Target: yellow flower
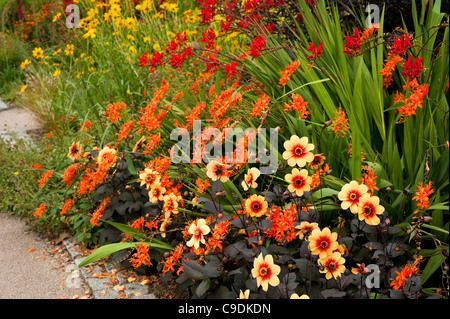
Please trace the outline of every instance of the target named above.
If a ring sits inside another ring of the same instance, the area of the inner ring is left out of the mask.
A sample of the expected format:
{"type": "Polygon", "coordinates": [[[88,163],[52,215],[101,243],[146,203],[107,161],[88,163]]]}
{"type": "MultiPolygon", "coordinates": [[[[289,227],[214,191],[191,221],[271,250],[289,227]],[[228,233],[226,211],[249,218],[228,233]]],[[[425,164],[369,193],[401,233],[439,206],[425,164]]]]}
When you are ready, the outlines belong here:
{"type": "Polygon", "coordinates": [[[54,17],[52,21],[53,24],[55,22],[60,18],[61,14],[62,13],[57,13],[54,17]]]}
{"type": "Polygon", "coordinates": [[[194,248],[198,248],[200,244],[201,243],[205,245],[206,241],[204,237],[206,235],[210,232],[210,227],[206,225],[206,220],[204,219],[198,219],[192,223],[188,230],[188,233],[193,235],[190,240],[185,244],[189,247],[195,246],[194,247],[194,248]]]}
{"type": "Polygon", "coordinates": [[[342,258],[340,253],[339,252],[335,252],[323,259],[319,259],[318,261],[319,265],[323,267],[324,268],[319,270],[320,273],[325,273],[326,275],[326,279],[328,280],[332,278],[332,277],[336,278],[340,277],[341,274],[345,272],[346,267],[344,266],[345,260],[346,259],[342,258]]]}
{"type": "Polygon", "coordinates": [[[135,37],[133,35],[129,34],[128,33],[127,37],[130,41],[134,41],[135,39],[135,37]]]}
{"type": "Polygon", "coordinates": [[[144,37],[143,41],[144,39],[144,42],[151,42],[151,38],[149,37],[144,37]]]}
{"type": "Polygon", "coordinates": [[[164,203],[163,205],[163,209],[165,213],[165,218],[168,219],[172,213],[174,214],[178,214],[178,197],[173,193],[168,194],[170,195],[165,195],[163,198],[164,203]]]}
{"type": "Polygon", "coordinates": [[[270,255],[266,255],[264,259],[262,253],[254,260],[253,267],[251,271],[252,275],[257,281],[257,287],[261,286],[264,291],[268,291],[268,284],[275,287],[279,285],[280,281],[278,275],[281,270],[280,266],[274,264],[273,257],[270,255]]]}
{"type": "Polygon", "coordinates": [[[22,93],[27,89],[28,85],[23,85],[20,91],[22,93]]]}
{"type": "Polygon", "coordinates": [[[148,194],[149,196],[149,201],[153,203],[157,203],[159,199],[159,201],[163,201],[164,197],[164,193],[166,192],[166,188],[163,187],[162,188],[160,183],[157,183],[151,188],[148,194]]]}
{"type": "Polygon", "coordinates": [[[144,172],[143,172],[139,174],[139,177],[138,182],[140,182],[140,186],[146,185],[146,189],[149,189],[156,186],[160,181],[160,176],[158,172],[145,167],[144,172]]]}
{"type": "Polygon", "coordinates": [[[298,235],[300,240],[303,240],[306,236],[306,238],[311,234],[314,229],[319,229],[318,223],[310,223],[306,221],[303,221],[300,223],[301,224],[294,227],[295,229],[299,229],[299,233],[298,231],[296,235],[298,235]]]}
{"type": "Polygon", "coordinates": [[[370,193],[365,193],[359,200],[357,211],[358,215],[358,219],[362,221],[363,220],[369,225],[377,225],[381,222],[378,216],[384,213],[385,208],[379,204],[379,197],[375,196],[371,196],[370,193]]]}
{"type": "Polygon", "coordinates": [[[17,171],[13,173],[13,174],[17,176],[18,174],[19,176],[19,172],[17,171]]]}
{"type": "Polygon", "coordinates": [[[245,204],[245,210],[249,217],[260,217],[266,214],[268,206],[268,204],[263,196],[260,196],[255,194],[246,199],[245,204]]]}
{"type": "Polygon", "coordinates": [[[368,190],[367,186],[363,184],[359,185],[357,181],[351,181],[351,182],[343,186],[341,190],[338,194],[338,198],[342,201],[341,204],[341,208],[345,210],[349,208],[352,213],[357,213],[357,207],[360,199],[368,190]]]}
{"type": "Polygon", "coordinates": [[[293,293],[290,297],[290,299],[310,299],[310,297],[308,295],[304,294],[300,296],[299,297],[297,293],[293,293]]]}
{"type": "Polygon", "coordinates": [[[291,173],[292,174],[287,174],[285,175],[285,179],[289,184],[287,189],[291,192],[295,192],[298,197],[299,195],[299,197],[303,195],[305,191],[310,191],[310,186],[312,182],[312,178],[308,175],[308,171],[305,169],[300,170],[300,171],[296,168],[294,168],[291,173]]]}
{"type": "Polygon", "coordinates": [[[253,167],[254,168],[249,169],[248,173],[244,175],[244,180],[241,184],[244,190],[246,191],[250,188],[249,187],[255,188],[259,185],[254,181],[260,176],[260,172],[257,168],[253,167]]]}
{"type": "Polygon", "coordinates": [[[248,289],[244,292],[243,293],[241,289],[240,292],[238,300],[239,299],[249,299],[250,290],[248,289]]]}
{"type": "Polygon", "coordinates": [[[74,46],[73,44],[69,44],[67,45],[66,46],[66,47],[64,51],[66,56],[73,55],[74,51],[74,46]]]}
{"type": "Polygon", "coordinates": [[[83,38],[89,38],[89,37],[94,39],[96,36],[95,32],[98,30],[95,29],[89,29],[87,33],[83,35],[83,38]]]}
{"type": "Polygon", "coordinates": [[[61,48],[59,48],[53,52],[52,55],[52,56],[56,56],[57,55],[62,51],[61,48]]]}
{"type": "Polygon", "coordinates": [[[156,42],[153,46],[153,49],[158,52],[161,52],[161,48],[159,44],[157,43],[156,42]]]}
{"type": "Polygon", "coordinates": [[[309,245],[308,247],[311,252],[311,254],[315,255],[319,255],[319,259],[323,259],[332,254],[334,250],[338,248],[339,244],[337,241],[337,233],[333,232],[333,234],[327,226],[322,231],[318,228],[313,230],[309,237],[308,236],[309,245]]]}
{"type": "Polygon", "coordinates": [[[44,56],[43,49],[39,47],[36,47],[32,52],[33,57],[37,58],[35,59],[40,59],[44,58],[44,56]]]}
{"type": "Polygon", "coordinates": [[[56,77],[60,75],[61,71],[60,70],[57,70],[53,73],[53,77],[56,77]]]}
{"type": "Polygon", "coordinates": [[[212,179],[212,181],[220,180],[223,184],[224,183],[228,180],[230,172],[227,169],[227,165],[220,163],[216,161],[211,161],[211,162],[207,164],[207,176],[212,179]]]}
{"type": "Polygon", "coordinates": [[[282,156],[286,160],[289,166],[293,166],[297,165],[300,167],[304,167],[308,161],[309,164],[314,159],[314,155],[310,151],[314,149],[314,144],[308,144],[308,138],[306,137],[299,138],[297,135],[293,135],[289,140],[284,142],[285,151],[282,156]]]}
{"type": "Polygon", "coordinates": [[[20,66],[23,71],[26,67],[27,66],[31,64],[31,61],[27,59],[26,60],[22,62],[20,66]]]}

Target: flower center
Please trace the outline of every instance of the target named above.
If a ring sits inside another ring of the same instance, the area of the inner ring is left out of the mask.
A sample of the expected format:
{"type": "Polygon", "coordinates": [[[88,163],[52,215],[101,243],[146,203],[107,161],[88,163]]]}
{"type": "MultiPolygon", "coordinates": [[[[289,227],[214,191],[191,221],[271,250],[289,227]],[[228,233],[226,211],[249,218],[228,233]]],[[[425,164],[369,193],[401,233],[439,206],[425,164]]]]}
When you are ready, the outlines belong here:
{"type": "Polygon", "coordinates": [[[295,146],[294,152],[296,156],[299,156],[303,154],[303,150],[302,147],[298,146],[296,148],[295,146]]]}
{"type": "Polygon", "coordinates": [[[369,206],[365,206],[363,209],[363,211],[364,215],[369,216],[371,216],[373,211],[371,207],[369,206]]]}
{"type": "Polygon", "coordinates": [[[196,237],[200,237],[201,233],[200,230],[196,230],[194,233],[195,238],[196,237]]]}
{"type": "Polygon", "coordinates": [[[329,269],[332,270],[336,269],[336,266],[335,262],[330,262],[328,266],[329,269]]]}
{"type": "Polygon", "coordinates": [[[269,271],[270,270],[266,267],[261,267],[259,273],[262,277],[264,277],[268,275],[269,271]]]}
{"type": "Polygon", "coordinates": [[[356,193],[351,193],[350,196],[349,196],[352,201],[355,201],[358,197],[356,193]]]}
{"type": "Polygon", "coordinates": [[[304,180],[302,178],[298,177],[299,178],[295,178],[293,184],[294,182],[294,185],[298,188],[302,187],[304,183],[304,180]]]}
{"type": "Polygon", "coordinates": [[[320,247],[324,249],[325,248],[327,248],[329,244],[327,240],[321,240],[320,245],[320,247]]]}
{"type": "Polygon", "coordinates": [[[260,202],[253,202],[251,206],[253,211],[256,211],[257,212],[261,210],[262,206],[260,202]]]}

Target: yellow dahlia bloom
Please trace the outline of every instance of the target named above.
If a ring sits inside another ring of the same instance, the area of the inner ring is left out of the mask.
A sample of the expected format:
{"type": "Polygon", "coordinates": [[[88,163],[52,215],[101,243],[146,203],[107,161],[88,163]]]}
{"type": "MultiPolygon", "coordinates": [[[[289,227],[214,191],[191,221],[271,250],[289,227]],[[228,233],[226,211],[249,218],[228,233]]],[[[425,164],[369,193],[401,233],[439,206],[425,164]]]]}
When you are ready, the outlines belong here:
{"type": "Polygon", "coordinates": [[[253,268],[251,271],[252,275],[257,281],[257,287],[261,286],[264,291],[268,291],[268,285],[274,286],[278,286],[280,282],[278,275],[281,270],[280,266],[274,264],[273,258],[271,255],[267,255],[264,259],[261,252],[260,254],[254,261],[253,268]]]}
{"type": "Polygon", "coordinates": [[[285,175],[285,179],[289,184],[287,189],[291,192],[295,192],[298,197],[302,196],[305,191],[310,191],[310,186],[312,182],[312,178],[308,175],[308,171],[305,169],[300,170],[300,171],[296,168],[294,168],[291,173],[292,174],[287,174],[285,175]]]}
{"type": "Polygon", "coordinates": [[[346,269],[344,265],[345,261],[345,259],[341,257],[341,253],[335,252],[323,259],[319,259],[318,263],[324,268],[318,271],[327,275],[325,276],[327,280],[331,279],[332,277],[336,278],[340,277],[341,274],[344,273],[345,269],[346,269]]]}
{"type": "Polygon", "coordinates": [[[206,241],[204,237],[206,235],[210,232],[210,228],[206,224],[206,220],[204,219],[198,219],[192,223],[187,232],[193,235],[190,240],[185,244],[189,247],[195,246],[193,247],[197,249],[201,243],[205,245],[206,241]]]}
{"type": "Polygon", "coordinates": [[[384,213],[385,208],[379,204],[379,197],[375,196],[371,196],[369,193],[365,193],[359,200],[357,214],[358,212],[358,219],[362,221],[363,220],[369,225],[377,225],[381,222],[378,216],[384,213]]]}
{"type": "Polygon", "coordinates": [[[351,182],[343,186],[341,190],[338,194],[338,198],[342,201],[341,204],[341,208],[345,210],[350,208],[351,213],[357,213],[358,206],[359,200],[363,195],[367,193],[368,189],[366,185],[362,184],[359,184],[355,181],[351,181],[351,182]]]}
{"type": "Polygon", "coordinates": [[[258,168],[256,168],[254,167],[249,169],[248,173],[244,175],[244,180],[241,185],[246,192],[249,188],[250,187],[254,188],[258,187],[258,184],[254,181],[260,176],[260,172],[258,168]]]}
{"type": "Polygon", "coordinates": [[[293,135],[289,140],[284,142],[284,146],[285,150],[282,155],[287,162],[289,166],[293,166],[297,165],[300,167],[304,167],[308,163],[312,162],[314,159],[314,154],[309,151],[314,149],[314,144],[308,144],[308,138],[306,137],[299,138],[297,135],[293,135]]]}
{"type": "Polygon", "coordinates": [[[319,255],[319,259],[323,259],[332,254],[334,250],[338,248],[339,244],[337,241],[337,233],[335,232],[331,233],[330,228],[326,227],[322,230],[318,229],[314,229],[311,234],[308,238],[309,244],[309,249],[313,255],[319,255]]]}

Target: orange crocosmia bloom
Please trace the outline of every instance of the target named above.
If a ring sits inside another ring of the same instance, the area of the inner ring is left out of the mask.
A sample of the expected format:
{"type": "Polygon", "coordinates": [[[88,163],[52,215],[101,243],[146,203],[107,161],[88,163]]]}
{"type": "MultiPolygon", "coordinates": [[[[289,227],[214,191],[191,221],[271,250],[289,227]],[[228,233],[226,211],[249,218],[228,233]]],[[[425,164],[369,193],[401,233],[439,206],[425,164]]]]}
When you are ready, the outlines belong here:
{"type": "Polygon", "coordinates": [[[292,75],[297,69],[300,65],[300,61],[298,60],[290,64],[282,71],[279,73],[282,75],[279,81],[279,87],[284,87],[290,79],[292,75]]]}
{"type": "Polygon", "coordinates": [[[117,123],[119,119],[121,119],[122,118],[120,114],[120,112],[126,110],[126,104],[123,102],[116,102],[118,103],[109,104],[106,111],[104,115],[108,118],[109,121],[113,123],[117,123]]]}
{"type": "Polygon", "coordinates": [[[395,271],[397,275],[396,279],[391,282],[390,285],[395,290],[402,290],[403,287],[406,282],[406,280],[414,275],[420,274],[419,273],[420,269],[419,269],[418,265],[422,260],[423,256],[419,256],[414,262],[412,265],[408,264],[404,266],[401,272],[395,271]]]}
{"type": "Polygon", "coordinates": [[[261,217],[261,216],[266,214],[267,212],[268,204],[265,200],[263,196],[257,195],[255,194],[246,199],[245,204],[245,210],[248,216],[253,217],[261,217]]]}
{"type": "Polygon", "coordinates": [[[338,198],[342,201],[341,206],[342,209],[349,209],[353,213],[357,213],[358,206],[360,198],[368,191],[368,187],[363,184],[359,184],[355,181],[351,181],[351,182],[343,186],[341,190],[338,194],[338,198]]]}
{"type": "Polygon", "coordinates": [[[267,235],[272,238],[276,239],[280,244],[284,244],[290,242],[296,238],[296,234],[295,230],[294,225],[297,221],[297,216],[298,212],[295,204],[289,207],[289,209],[281,209],[273,205],[269,211],[268,218],[272,224],[271,228],[268,230],[267,235]]]}
{"type": "Polygon", "coordinates": [[[308,102],[304,101],[302,97],[294,93],[292,95],[292,104],[285,103],[284,110],[286,112],[288,112],[294,110],[299,114],[299,119],[306,119],[307,117],[310,113],[306,108],[308,104],[308,102]]]}
{"type": "Polygon", "coordinates": [[[393,81],[393,77],[392,73],[395,71],[396,65],[402,61],[403,59],[400,55],[394,54],[389,53],[385,64],[383,68],[380,72],[383,78],[383,86],[384,88],[388,88],[391,84],[393,81]]]}
{"type": "Polygon", "coordinates": [[[197,192],[203,194],[210,185],[211,187],[211,185],[208,181],[208,180],[203,181],[201,178],[199,178],[196,180],[197,192]]]}
{"type": "Polygon", "coordinates": [[[291,192],[295,192],[298,197],[302,196],[305,191],[310,191],[310,186],[312,182],[312,178],[308,175],[308,171],[305,169],[300,170],[300,172],[297,168],[293,168],[291,174],[287,174],[285,175],[285,179],[289,184],[287,189],[291,192]]]}
{"type": "Polygon", "coordinates": [[[112,196],[105,198],[101,203],[96,209],[93,213],[91,219],[90,218],[90,222],[93,226],[97,226],[99,225],[98,223],[101,217],[103,217],[106,206],[110,203],[112,196]]]}
{"type": "Polygon", "coordinates": [[[299,230],[296,235],[298,235],[300,240],[307,239],[314,229],[319,229],[319,227],[318,223],[310,223],[306,221],[302,221],[300,224],[300,225],[294,227],[294,228],[299,230]]]}
{"type": "Polygon", "coordinates": [[[148,253],[149,249],[147,245],[142,242],[140,242],[138,246],[136,248],[136,253],[133,254],[131,258],[132,265],[135,269],[143,265],[151,266],[152,265],[150,257],[148,253]]]}
{"type": "Polygon", "coordinates": [[[279,266],[274,263],[272,255],[267,255],[263,258],[262,252],[254,261],[253,266],[251,272],[252,276],[256,279],[257,283],[257,287],[261,286],[264,291],[268,291],[268,284],[275,287],[279,285],[280,281],[278,275],[281,270],[280,266],[279,266]]]}
{"type": "Polygon", "coordinates": [[[378,24],[371,27],[366,28],[363,32],[360,38],[360,41],[363,42],[367,41],[368,40],[373,36],[375,32],[378,32],[379,28],[379,24],[378,24]]]}
{"type": "Polygon", "coordinates": [[[69,149],[67,156],[72,160],[75,160],[80,157],[83,152],[83,148],[81,147],[79,142],[73,142],[69,149]]]}
{"type": "Polygon", "coordinates": [[[126,139],[130,133],[133,128],[135,124],[135,122],[134,121],[130,121],[122,125],[122,126],[118,134],[118,140],[119,142],[126,139]]]}
{"type": "Polygon", "coordinates": [[[323,266],[323,268],[318,271],[326,274],[326,279],[328,280],[332,278],[336,278],[340,277],[342,273],[344,273],[346,269],[344,265],[345,261],[346,260],[340,256],[342,255],[338,252],[334,252],[331,254],[324,258],[318,260],[319,265],[323,266]]]}
{"type": "Polygon", "coordinates": [[[288,166],[293,166],[297,165],[300,167],[305,167],[306,163],[310,163],[314,159],[314,155],[310,151],[314,149],[314,145],[308,143],[308,138],[306,137],[299,138],[297,135],[293,135],[289,140],[284,142],[284,146],[285,150],[283,153],[283,159],[287,160],[288,166]]]}
{"type": "Polygon", "coordinates": [[[427,209],[430,207],[429,204],[429,197],[434,191],[431,187],[431,180],[429,183],[424,186],[422,181],[420,185],[421,186],[417,186],[418,190],[415,194],[416,196],[413,197],[413,201],[414,200],[418,201],[417,206],[421,209],[427,209]]]}
{"type": "Polygon", "coordinates": [[[231,172],[228,171],[226,163],[225,165],[214,160],[207,164],[207,176],[213,181],[219,180],[223,183],[227,181],[229,177],[231,172]]]}
{"type": "Polygon", "coordinates": [[[256,100],[252,109],[250,112],[250,118],[253,118],[257,116],[261,117],[263,112],[269,109],[269,105],[270,99],[269,101],[269,96],[265,94],[261,94],[261,96],[256,100]]]}
{"type": "Polygon", "coordinates": [[[51,177],[53,174],[54,170],[48,170],[48,171],[44,173],[42,177],[39,181],[38,184],[39,184],[39,188],[40,190],[51,177]]]}
{"type": "Polygon", "coordinates": [[[46,208],[46,206],[43,202],[36,210],[33,215],[34,215],[35,218],[39,218],[42,217],[43,214],[46,208]]]}
{"type": "Polygon", "coordinates": [[[345,136],[348,129],[348,123],[347,125],[348,120],[344,111],[342,111],[340,107],[339,107],[336,114],[336,118],[332,121],[333,126],[333,130],[337,138],[341,138],[345,136]]]}
{"type": "Polygon", "coordinates": [[[67,215],[69,210],[73,205],[74,204],[74,200],[70,198],[66,200],[60,212],[61,217],[63,215],[67,215]]]}
{"type": "Polygon", "coordinates": [[[87,133],[88,129],[92,126],[92,123],[88,121],[85,121],[85,122],[81,124],[81,127],[79,131],[81,132],[86,131],[87,133]]]}
{"type": "Polygon", "coordinates": [[[363,220],[369,225],[377,225],[381,222],[378,216],[384,213],[385,208],[379,204],[380,199],[376,196],[371,196],[370,193],[366,193],[360,197],[358,205],[358,219],[362,221],[363,220]]]}
{"type": "Polygon", "coordinates": [[[320,260],[325,258],[333,253],[333,251],[337,249],[339,245],[337,241],[337,233],[333,232],[333,234],[327,226],[321,230],[318,228],[312,231],[308,238],[309,244],[308,248],[311,252],[311,254],[315,255],[319,255],[320,260]]]}
{"type": "Polygon", "coordinates": [[[358,180],[362,182],[361,183],[367,186],[369,192],[373,193],[374,190],[378,190],[380,189],[376,186],[376,182],[377,176],[374,176],[374,172],[370,169],[371,168],[367,166],[363,168],[365,169],[364,177],[363,177],[358,180]]]}
{"type": "Polygon", "coordinates": [[[199,248],[200,243],[205,244],[206,242],[205,238],[203,237],[206,235],[210,232],[210,227],[206,224],[206,220],[204,219],[197,219],[197,220],[193,222],[190,226],[188,230],[188,233],[192,235],[191,239],[185,244],[189,247],[199,248]]]}

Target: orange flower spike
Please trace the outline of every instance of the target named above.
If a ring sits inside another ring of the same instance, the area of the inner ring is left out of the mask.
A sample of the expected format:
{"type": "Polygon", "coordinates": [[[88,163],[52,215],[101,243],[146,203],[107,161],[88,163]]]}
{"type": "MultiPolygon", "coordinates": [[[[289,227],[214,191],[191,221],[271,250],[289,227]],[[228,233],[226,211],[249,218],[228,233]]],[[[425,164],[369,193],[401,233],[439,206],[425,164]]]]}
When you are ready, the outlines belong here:
{"type": "Polygon", "coordinates": [[[290,79],[292,75],[297,69],[300,65],[300,61],[298,60],[290,64],[282,71],[279,73],[282,75],[279,81],[279,87],[284,87],[290,79]]]}
{"type": "Polygon", "coordinates": [[[414,200],[418,201],[417,206],[421,209],[427,209],[430,207],[429,204],[429,197],[434,191],[431,187],[431,180],[429,183],[424,186],[422,181],[420,185],[421,186],[417,186],[418,190],[415,194],[416,196],[413,197],[413,201],[414,200]]]}
{"type": "Polygon", "coordinates": [[[34,215],[35,218],[39,218],[42,217],[45,210],[46,208],[46,206],[43,202],[36,210],[33,215],[34,215]]]}
{"type": "Polygon", "coordinates": [[[105,198],[94,212],[91,217],[90,222],[93,226],[97,226],[99,225],[98,223],[101,217],[103,217],[106,206],[109,204],[112,198],[112,196],[105,198]]]}
{"type": "Polygon", "coordinates": [[[105,110],[104,116],[106,116],[110,122],[115,123],[117,123],[119,119],[121,119],[122,118],[120,114],[121,112],[126,110],[126,104],[122,102],[116,102],[118,103],[109,104],[106,111],[105,110]]]}
{"type": "Polygon", "coordinates": [[[39,181],[38,184],[39,185],[39,189],[41,189],[51,177],[53,174],[54,170],[48,170],[48,171],[44,173],[42,177],[39,181]]]}
{"type": "Polygon", "coordinates": [[[376,182],[377,176],[374,176],[374,172],[367,166],[364,167],[365,171],[364,176],[358,180],[361,182],[361,183],[367,186],[368,190],[372,195],[374,191],[374,190],[378,190],[380,189],[376,186],[376,182]]]}
{"type": "Polygon", "coordinates": [[[347,125],[348,120],[344,111],[341,110],[341,108],[338,108],[336,115],[336,119],[332,121],[333,126],[333,130],[337,138],[341,138],[345,136],[348,129],[348,123],[347,125]]]}

